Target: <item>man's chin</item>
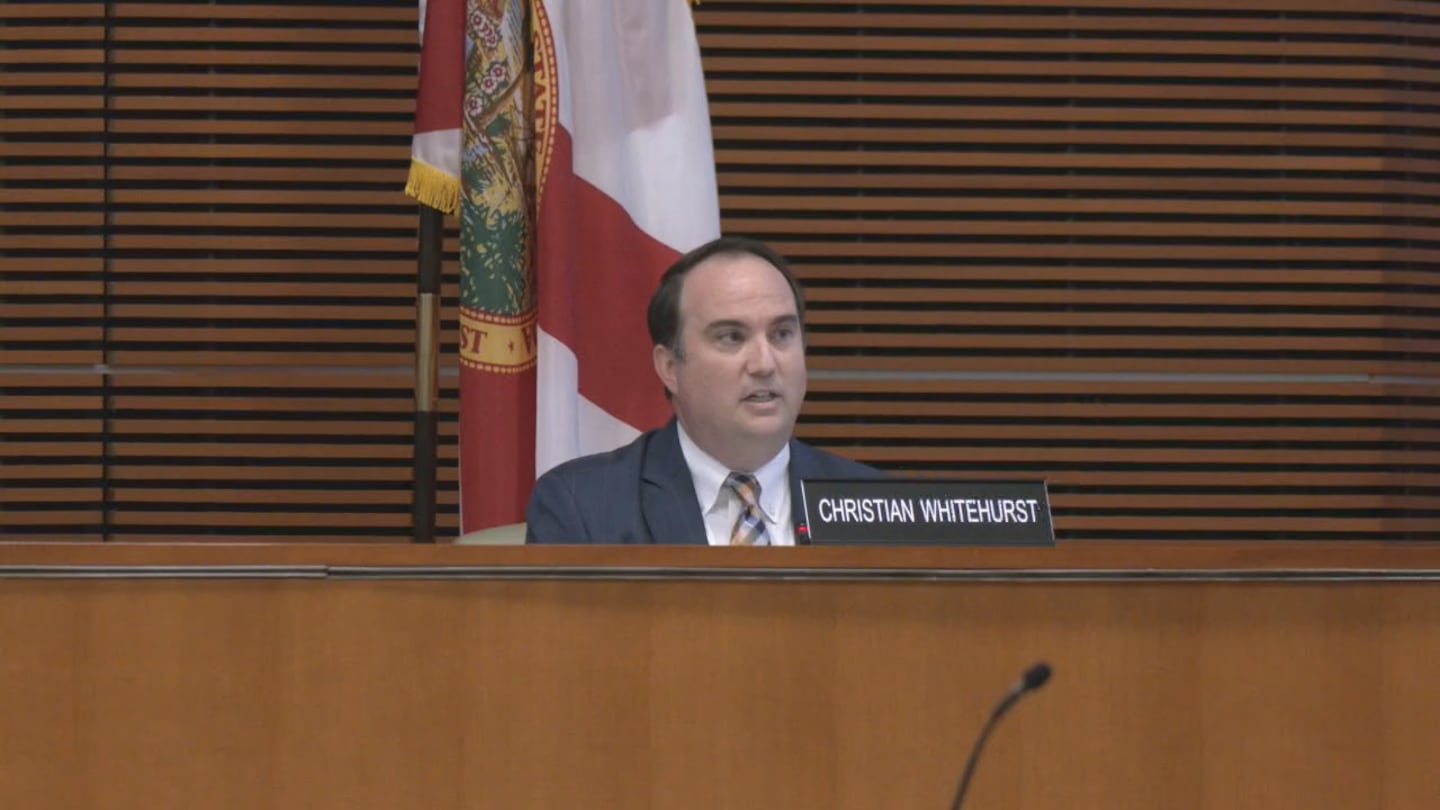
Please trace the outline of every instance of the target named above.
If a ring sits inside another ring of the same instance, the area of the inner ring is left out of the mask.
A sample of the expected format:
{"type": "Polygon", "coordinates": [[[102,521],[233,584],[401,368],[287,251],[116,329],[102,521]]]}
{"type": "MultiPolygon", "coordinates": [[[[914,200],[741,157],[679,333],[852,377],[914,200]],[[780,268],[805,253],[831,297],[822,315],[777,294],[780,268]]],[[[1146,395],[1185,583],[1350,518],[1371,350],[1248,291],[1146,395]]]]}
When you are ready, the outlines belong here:
{"type": "Polygon", "coordinates": [[[780,411],[772,414],[757,414],[746,420],[743,426],[744,431],[753,441],[775,441],[782,444],[790,438],[795,422],[793,416],[780,411]]]}

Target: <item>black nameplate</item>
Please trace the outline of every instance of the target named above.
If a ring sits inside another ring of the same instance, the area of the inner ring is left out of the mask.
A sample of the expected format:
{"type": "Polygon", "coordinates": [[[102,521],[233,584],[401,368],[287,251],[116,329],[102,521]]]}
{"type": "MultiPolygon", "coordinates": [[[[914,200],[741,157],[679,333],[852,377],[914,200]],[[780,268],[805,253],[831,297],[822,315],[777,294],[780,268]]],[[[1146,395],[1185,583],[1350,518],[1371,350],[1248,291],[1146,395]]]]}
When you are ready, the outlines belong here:
{"type": "Polygon", "coordinates": [[[982,545],[1020,546],[1054,545],[1053,531],[1046,487],[1044,481],[975,481],[916,479],[857,479],[835,480],[810,479],[799,482],[805,525],[797,528],[797,540],[802,542],[807,534],[811,544],[982,545]]]}

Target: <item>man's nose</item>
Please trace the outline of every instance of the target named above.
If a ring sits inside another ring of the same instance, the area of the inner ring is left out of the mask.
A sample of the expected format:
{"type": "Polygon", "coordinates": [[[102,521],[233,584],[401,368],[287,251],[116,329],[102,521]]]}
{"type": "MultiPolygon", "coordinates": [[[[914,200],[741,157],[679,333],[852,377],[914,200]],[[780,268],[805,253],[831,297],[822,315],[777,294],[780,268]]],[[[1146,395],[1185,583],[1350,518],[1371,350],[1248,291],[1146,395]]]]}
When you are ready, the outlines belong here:
{"type": "Polygon", "coordinates": [[[767,339],[761,338],[753,341],[747,356],[747,372],[756,376],[767,376],[774,373],[776,369],[774,350],[767,339]]]}

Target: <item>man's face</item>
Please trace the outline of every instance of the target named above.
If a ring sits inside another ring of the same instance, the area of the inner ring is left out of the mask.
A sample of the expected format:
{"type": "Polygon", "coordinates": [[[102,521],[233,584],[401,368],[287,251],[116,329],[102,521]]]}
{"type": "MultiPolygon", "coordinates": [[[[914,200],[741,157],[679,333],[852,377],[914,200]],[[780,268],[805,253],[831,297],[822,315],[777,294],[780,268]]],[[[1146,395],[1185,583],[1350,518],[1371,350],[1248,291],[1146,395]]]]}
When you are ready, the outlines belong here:
{"type": "Polygon", "coordinates": [[[657,373],[671,394],[676,415],[688,434],[705,451],[734,470],[752,471],[770,459],[788,442],[806,391],[806,370],[802,335],[794,295],[780,272],[763,259],[748,254],[715,256],[701,263],[686,276],[680,298],[680,343],[683,359],[662,346],[654,347],[654,360],[657,373]]]}

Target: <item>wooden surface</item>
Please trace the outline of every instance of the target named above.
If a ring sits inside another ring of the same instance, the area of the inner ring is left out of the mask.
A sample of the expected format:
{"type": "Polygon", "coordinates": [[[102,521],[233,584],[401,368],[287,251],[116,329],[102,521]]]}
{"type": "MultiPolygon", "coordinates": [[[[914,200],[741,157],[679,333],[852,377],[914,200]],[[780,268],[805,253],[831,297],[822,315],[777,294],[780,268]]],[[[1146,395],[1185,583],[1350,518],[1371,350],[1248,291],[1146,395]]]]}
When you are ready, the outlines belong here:
{"type": "MultiPolygon", "coordinates": [[[[340,568],[517,565],[675,566],[781,564],[893,567],[895,549],[802,549],[767,555],[689,549],[248,548],[0,546],[0,627],[0,806],[22,808],[945,808],[971,742],[992,705],[1025,667],[1043,658],[1056,669],[1052,683],[1020,705],[993,737],[970,795],[971,808],[1428,808],[1440,798],[1440,696],[1429,668],[1440,653],[1440,586],[1427,582],[996,582],[756,580],[643,581],[86,578],[15,577],[14,565],[176,565],[175,576],[202,566],[323,564],[340,568]]],[[[1236,544],[1207,547],[1072,546],[1048,551],[914,550],[906,565],[1124,567],[1133,570],[1435,569],[1437,548],[1282,548],[1236,544]]]]}
{"type": "Polygon", "coordinates": [[[172,567],[249,566],[376,567],[399,573],[418,568],[473,569],[452,574],[484,576],[487,570],[508,568],[582,570],[593,576],[609,572],[618,577],[630,569],[727,569],[756,572],[766,569],[917,569],[936,573],[984,570],[1102,570],[1140,574],[1147,572],[1247,572],[1263,575],[1287,571],[1347,572],[1356,570],[1389,573],[1405,571],[1440,571],[1440,543],[1329,542],[1325,543],[1244,542],[1063,542],[1048,548],[813,546],[783,548],[715,548],[692,546],[480,546],[381,544],[174,544],[146,543],[62,544],[0,543],[0,575],[23,567],[165,566],[172,567]]]}

